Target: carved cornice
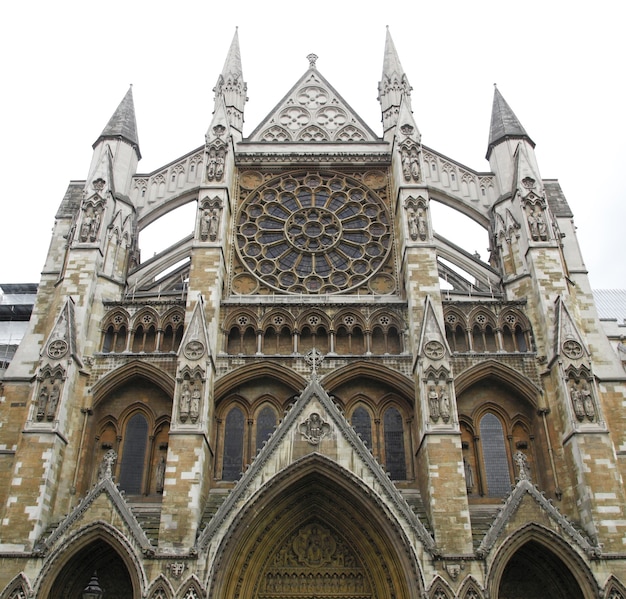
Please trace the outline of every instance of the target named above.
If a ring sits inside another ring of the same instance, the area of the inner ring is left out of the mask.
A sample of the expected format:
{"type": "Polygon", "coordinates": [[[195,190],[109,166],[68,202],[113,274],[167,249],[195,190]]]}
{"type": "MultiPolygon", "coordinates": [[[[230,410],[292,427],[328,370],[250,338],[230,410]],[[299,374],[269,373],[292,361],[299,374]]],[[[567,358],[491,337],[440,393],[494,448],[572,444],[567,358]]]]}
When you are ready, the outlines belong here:
{"type": "Polygon", "coordinates": [[[271,152],[237,153],[235,157],[235,163],[238,167],[263,164],[289,164],[290,166],[316,164],[330,165],[347,163],[352,165],[373,164],[380,166],[389,166],[391,162],[391,152],[382,153],[368,152],[363,153],[351,152],[334,152],[324,153],[320,152],[310,153],[289,151],[284,153],[271,152]]]}

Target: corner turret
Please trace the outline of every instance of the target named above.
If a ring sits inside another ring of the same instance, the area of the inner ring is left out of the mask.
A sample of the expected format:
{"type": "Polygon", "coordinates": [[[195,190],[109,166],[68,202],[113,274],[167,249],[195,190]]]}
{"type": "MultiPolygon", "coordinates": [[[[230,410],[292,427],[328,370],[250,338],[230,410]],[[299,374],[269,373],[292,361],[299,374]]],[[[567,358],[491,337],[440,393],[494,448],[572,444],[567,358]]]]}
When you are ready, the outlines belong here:
{"type": "Polygon", "coordinates": [[[96,179],[104,179],[113,192],[129,195],[131,178],[136,172],[138,163],[141,158],[139,146],[132,89],[132,84],[93,146],[94,151],[87,181],[88,186],[96,179]]]}
{"type": "Polygon", "coordinates": [[[397,124],[401,104],[404,103],[410,112],[410,93],[412,89],[404,72],[388,28],[387,27],[382,77],[378,87],[378,99],[381,105],[384,138],[388,138],[388,134],[397,124]]]}
{"type": "Polygon", "coordinates": [[[242,69],[238,35],[238,30],[236,30],[221,73],[213,90],[215,93],[215,105],[217,108],[222,100],[224,104],[230,127],[239,133],[239,139],[241,139],[244,119],[244,106],[247,99],[247,84],[244,82],[242,69]]]}
{"type": "Polygon", "coordinates": [[[523,144],[526,150],[527,160],[539,180],[539,172],[534,153],[535,144],[529,136],[517,117],[503,97],[498,88],[494,86],[494,95],[487,153],[486,157],[490,164],[491,168],[496,175],[499,183],[500,193],[504,194],[512,191],[515,184],[516,164],[516,154],[519,144],[523,144]]]}

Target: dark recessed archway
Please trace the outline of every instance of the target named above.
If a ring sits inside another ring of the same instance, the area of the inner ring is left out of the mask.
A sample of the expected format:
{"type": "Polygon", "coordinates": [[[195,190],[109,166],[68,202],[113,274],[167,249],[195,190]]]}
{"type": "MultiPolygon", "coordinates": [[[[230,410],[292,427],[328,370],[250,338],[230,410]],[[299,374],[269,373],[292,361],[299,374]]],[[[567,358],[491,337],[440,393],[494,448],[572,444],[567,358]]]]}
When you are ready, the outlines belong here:
{"type": "Polygon", "coordinates": [[[81,599],[83,590],[88,586],[95,572],[100,586],[103,591],[102,599],[133,599],[134,595],[131,577],[124,561],[117,551],[108,542],[98,539],[89,543],[74,554],[62,568],[56,577],[52,585],[47,599],[81,599]]]}
{"type": "Polygon", "coordinates": [[[529,541],[517,550],[504,568],[497,595],[498,599],[543,599],[547,597],[554,599],[584,599],[584,595],[577,581],[565,563],[556,555],[542,544],[535,541],[529,541]]]}

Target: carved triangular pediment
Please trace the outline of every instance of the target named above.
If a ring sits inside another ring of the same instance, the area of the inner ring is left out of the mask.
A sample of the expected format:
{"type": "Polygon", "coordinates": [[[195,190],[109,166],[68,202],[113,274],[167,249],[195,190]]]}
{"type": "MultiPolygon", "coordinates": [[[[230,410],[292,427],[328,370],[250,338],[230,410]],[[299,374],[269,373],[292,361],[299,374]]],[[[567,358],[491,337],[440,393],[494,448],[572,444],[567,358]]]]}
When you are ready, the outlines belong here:
{"type": "Polygon", "coordinates": [[[451,353],[449,346],[447,342],[444,330],[435,313],[431,298],[428,295],[425,302],[425,307],[420,338],[418,349],[418,354],[429,361],[440,365],[442,361],[446,360],[450,357],[451,353]]]}
{"type": "Polygon", "coordinates": [[[484,557],[490,552],[498,540],[509,533],[508,526],[512,523],[522,504],[527,508],[524,512],[526,515],[534,509],[537,514],[537,521],[542,521],[559,531],[562,536],[570,543],[576,544],[590,557],[598,556],[601,552],[600,547],[594,545],[579,531],[573,525],[528,478],[520,479],[505,501],[477,550],[479,556],[484,557]]]}
{"type": "Polygon", "coordinates": [[[128,538],[133,540],[139,550],[146,554],[151,554],[155,551],[146,534],[141,527],[121,492],[110,477],[105,475],[101,477],[99,481],[46,538],[42,538],[35,546],[35,553],[46,554],[53,550],[53,548],[71,538],[75,531],[83,528],[87,525],[105,521],[118,529],[128,538]]]}
{"type": "Polygon", "coordinates": [[[204,549],[216,538],[225,533],[234,520],[242,505],[246,504],[280,473],[297,463],[319,455],[322,462],[332,460],[351,477],[355,477],[369,488],[369,492],[383,502],[408,534],[419,539],[428,552],[435,554],[436,550],[433,539],[362,440],[345,418],[342,412],[323,388],[314,371],[311,381],[286,414],[284,418],[213,517],[211,521],[198,538],[198,547],[204,549]]]}
{"type": "Polygon", "coordinates": [[[555,356],[562,356],[567,360],[575,364],[579,364],[583,359],[586,363],[589,356],[589,351],[577,326],[562,297],[558,296],[556,303],[556,328],[554,354],[555,356]]]}
{"type": "Polygon", "coordinates": [[[76,347],[76,333],[74,313],[74,302],[71,297],[67,297],[51,331],[43,347],[42,356],[49,362],[55,362],[67,359],[68,355],[76,360],[81,367],[82,363],[77,354],[76,347]]]}
{"type": "Polygon", "coordinates": [[[204,301],[201,295],[195,306],[190,320],[182,339],[178,355],[188,363],[194,363],[200,360],[210,352],[208,331],[204,314],[204,301]]]}
{"type": "Polygon", "coordinates": [[[246,142],[291,142],[308,143],[329,142],[346,143],[379,141],[376,135],[320,73],[313,65],[303,76],[252,133],[246,142]]]}

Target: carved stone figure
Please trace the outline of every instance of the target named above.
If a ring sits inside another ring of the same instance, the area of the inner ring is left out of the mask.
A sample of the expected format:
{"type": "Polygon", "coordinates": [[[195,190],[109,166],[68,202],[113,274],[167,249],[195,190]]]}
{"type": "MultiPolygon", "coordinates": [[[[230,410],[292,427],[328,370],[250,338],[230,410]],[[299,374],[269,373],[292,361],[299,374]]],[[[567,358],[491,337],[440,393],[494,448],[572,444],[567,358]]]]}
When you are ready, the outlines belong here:
{"type": "Polygon", "coordinates": [[[219,212],[217,208],[214,208],[211,212],[209,216],[208,232],[208,236],[211,241],[215,241],[217,239],[219,220],[219,212]]]}
{"type": "Polygon", "coordinates": [[[179,404],[179,414],[181,422],[185,423],[188,417],[189,417],[191,401],[191,393],[189,385],[186,381],[182,387],[179,404]]]}
{"type": "Polygon", "coordinates": [[[514,460],[518,468],[519,472],[519,480],[530,480],[530,470],[527,457],[523,452],[517,451],[514,456],[514,460]]]}
{"type": "Polygon", "coordinates": [[[576,416],[579,421],[583,420],[585,416],[585,411],[583,403],[580,392],[577,387],[573,380],[570,385],[570,395],[574,410],[576,416]]]}
{"type": "Polygon", "coordinates": [[[527,218],[531,236],[533,240],[538,241],[539,239],[539,235],[537,219],[531,210],[527,218]]]}
{"type": "Polygon", "coordinates": [[[216,170],[217,158],[215,148],[210,148],[208,155],[207,162],[207,168],[206,172],[208,180],[213,180],[216,174],[216,170]]]}
{"type": "Polygon", "coordinates": [[[54,379],[51,390],[49,396],[48,403],[46,411],[46,417],[48,421],[52,421],[54,419],[59,401],[60,397],[61,389],[58,380],[54,379]]]}
{"type": "Polygon", "coordinates": [[[219,182],[222,178],[224,173],[225,159],[225,153],[224,149],[218,149],[216,156],[215,179],[219,182]]]}
{"type": "Polygon", "coordinates": [[[449,398],[447,390],[445,386],[440,386],[439,391],[439,408],[442,419],[446,424],[450,418],[450,405],[449,398]]]}
{"type": "Polygon", "coordinates": [[[429,388],[428,401],[429,405],[430,417],[433,422],[437,423],[440,417],[440,412],[439,397],[436,389],[434,385],[430,385],[429,388]]]}
{"type": "Polygon", "coordinates": [[[200,386],[194,384],[194,388],[191,395],[189,413],[190,419],[194,424],[197,420],[199,415],[199,408],[200,404],[201,394],[200,386]]]}
{"type": "Polygon", "coordinates": [[[426,240],[427,236],[427,225],[423,210],[419,208],[417,218],[417,224],[419,236],[422,241],[426,240]]]}
{"type": "Polygon", "coordinates": [[[419,153],[416,147],[413,147],[410,152],[410,172],[411,176],[415,182],[419,182],[421,174],[420,172],[419,157],[419,153]]]}
{"type": "Polygon", "coordinates": [[[322,420],[319,414],[315,413],[311,413],[307,420],[300,424],[299,429],[302,435],[311,445],[318,445],[322,438],[330,432],[330,425],[322,420]]]}
{"type": "Polygon", "coordinates": [[[82,223],[80,229],[79,238],[81,242],[88,242],[90,234],[92,225],[92,217],[89,213],[85,212],[82,223]]]}
{"type": "Polygon", "coordinates": [[[156,484],[156,492],[162,494],[164,489],[164,481],[165,475],[166,461],[164,456],[162,456],[159,461],[156,468],[155,478],[156,484]]]}
{"type": "Polygon", "coordinates": [[[94,215],[91,221],[89,231],[89,240],[93,242],[97,240],[98,232],[100,227],[101,217],[99,212],[95,211],[94,215]]]}
{"type": "Polygon", "coordinates": [[[538,236],[542,241],[546,241],[548,239],[548,235],[547,226],[542,212],[538,211],[536,218],[537,230],[538,236]]]}
{"type": "Polygon", "coordinates": [[[412,209],[410,209],[408,215],[408,219],[409,233],[412,240],[417,240],[419,235],[418,218],[415,211],[412,209]]]}
{"type": "Polygon", "coordinates": [[[113,479],[113,466],[117,458],[117,454],[114,449],[110,449],[103,456],[99,471],[99,480],[106,479],[113,479]]]}
{"type": "Polygon", "coordinates": [[[37,410],[36,417],[38,421],[42,421],[46,413],[46,409],[49,397],[49,391],[47,386],[43,385],[40,390],[37,405],[37,410]]]}
{"type": "Polygon", "coordinates": [[[401,150],[401,159],[403,175],[406,181],[410,181],[411,177],[411,163],[410,152],[406,147],[401,150]]]}
{"type": "Polygon", "coordinates": [[[595,411],[594,404],[591,391],[587,383],[584,380],[581,384],[580,395],[581,397],[585,415],[589,421],[593,421],[595,417],[595,411]]]}
{"type": "Polygon", "coordinates": [[[211,216],[209,210],[203,210],[200,222],[200,236],[202,241],[206,241],[209,236],[209,225],[211,216]]]}
{"type": "Polygon", "coordinates": [[[468,493],[472,493],[471,492],[474,486],[473,472],[472,471],[471,465],[467,459],[463,458],[464,473],[465,475],[466,489],[468,493]]]}

